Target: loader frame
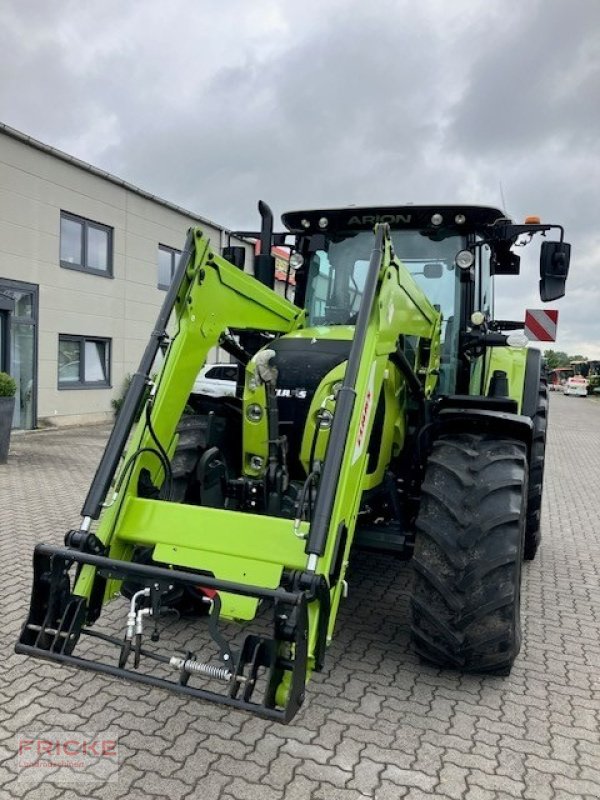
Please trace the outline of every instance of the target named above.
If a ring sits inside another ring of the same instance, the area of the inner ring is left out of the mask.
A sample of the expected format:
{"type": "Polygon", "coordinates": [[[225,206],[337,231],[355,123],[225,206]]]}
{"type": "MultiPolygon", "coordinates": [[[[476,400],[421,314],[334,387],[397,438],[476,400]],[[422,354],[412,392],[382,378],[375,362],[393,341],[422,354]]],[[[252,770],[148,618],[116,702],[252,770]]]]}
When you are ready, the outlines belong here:
{"type": "MultiPolygon", "coordinates": [[[[210,348],[218,343],[227,327],[276,333],[289,333],[302,326],[305,313],[211,251],[200,229],[191,230],[176,275],[85,500],[81,529],[67,533],[65,547],[37,546],[30,612],[16,647],[17,652],[192,694],[286,722],[295,715],[304,697],[304,686],[312,671],[321,669],[342,596],[368,456],[367,445],[373,423],[375,400],[379,395],[389,361],[398,348],[387,321],[394,308],[413,302],[418,310],[409,319],[406,331],[430,340],[422,392],[432,394],[439,357],[439,315],[394,256],[386,224],[377,226],[363,296],[334,415],[311,523],[237,511],[169,502],[169,462],[177,443],[176,424],[182,413],[194,378],[210,348]],[[150,605],[146,611],[158,624],[162,597],[175,588],[193,586],[218,593],[218,607],[212,602],[208,622],[209,633],[220,646],[222,666],[201,660],[202,654],[189,653],[180,663],[175,656],[154,655],[141,644],[142,619],[133,599],[131,631],[123,642],[92,629],[105,603],[113,599],[127,579],[145,585],[150,605]],[[218,631],[219,618],[253,620],[259,602],[273,602],[273,636],[248,635],[237,653],[225,647],[218,631]],[[118,647],[119,665],[73,655],[81,635],[96,636],[118,647]],[[133,646],[134,667],[149,658],[180,669],[178,682],[125,668],[133,646]],[[190,677],[199,675],[207,679],[219,678],[227,684],[224,694],[188,685],[190,677]],[[150,375],[157,351],[166,347],[166,358],[155,382],[150,375]],[[153,564],[133,562],[138,547],[152,548],[153,564]],[[258,672],[267,677],[264,696],[257,702],[254,691],[258,672]],[[174,310],[179,332],[169,339],[166,326],[174,310]],[[135,420],[145,403],[145,413],[133,430],[135,420]],[[72,587],[68,571],[77,568],[72,587]],[[153,490],[140,497],[140,486],[153,490]],[[94,533],[90,525],[102,516],[94,533]]],[[[250,466],[241,479],[251,490],[258,482],[250,466]]]]}

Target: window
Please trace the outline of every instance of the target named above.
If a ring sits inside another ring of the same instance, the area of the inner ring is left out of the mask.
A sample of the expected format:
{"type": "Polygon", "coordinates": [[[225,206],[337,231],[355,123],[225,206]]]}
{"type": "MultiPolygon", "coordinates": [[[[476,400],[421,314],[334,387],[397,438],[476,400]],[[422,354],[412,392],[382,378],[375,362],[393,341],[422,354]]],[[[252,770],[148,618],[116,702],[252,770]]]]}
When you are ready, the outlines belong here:
{"type": "Polygon", "coordinates": [[[79,388],[101,388],[110,386],[110,359],[111,339],[97,338],[69,335],[59,335],[58,362],[58,389],[79,388]]]}
{"type": "Polygon", "coordinates": [[[488,317],[493,316],[493,291],[494,287],[490,263],[491,251],[489,245],[483,245],[477,248],[479,263],[479,268],[475,270],[475,290],[476,298],[474,310],[480,310],[488,317]]]}
{"type": "Polygon", "coordinates": [[[98,275],[112,277],[112,248],[113,228],[66,212],[61,211],[60,232],[60,263],[62,267],[89,272],[98,275]]]}
{"type": "MultiPolygon", "coordinates": [[[[313,251],[310,255],[306,300],[311,325],[354,324],[363,293],[374,236],[369,230],[327,238],[323,248],[313,251]]],[[[395,252],[432,303],[440,306],[446,322],[454,315],[459,283],[454,264],[455,255],[463,246],[464,238],[453,235],[437,240],[413,230],[394,230],[391,234],[395,252]],[[425,267],[435,267],[442,272],[428,271],[425,267]]]]}
{"type": "Polygon", "coordinates": [[[172,281],[181,251],[159,244],[158,249],[158,288],[165,290],[168,289],[172,281]]]}
{"type": "Polygon", "coordinates": [[[218,380],[237,381],[238,373],[238,368],[236,364],[231,366],[217,366],[207,371],[205,377],[208,379],[218,380]]]}

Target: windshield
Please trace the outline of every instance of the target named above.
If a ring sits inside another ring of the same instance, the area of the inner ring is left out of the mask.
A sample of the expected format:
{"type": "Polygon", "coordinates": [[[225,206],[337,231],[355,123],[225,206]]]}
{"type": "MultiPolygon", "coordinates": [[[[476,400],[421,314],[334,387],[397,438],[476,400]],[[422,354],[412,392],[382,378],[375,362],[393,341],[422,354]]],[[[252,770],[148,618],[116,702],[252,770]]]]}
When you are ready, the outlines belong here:
{"type": "MultiPolygon", "coordinates": [[[[391,232],[395,253],[411,273],[415,281],[432,303],[442,312],[440,377],[437,391],[444,394],[454,391],[458,366],[459,304],[459,277],[455,262],[456,254],[465,247],[465,238],[453,234],[437,241],[415,230],[399,230],[391,232]]],[[[310,326],[355,324],[365,284],[369,262],[374,243],[374,234],[368,230],[355,233],[326,237],[324,247],[313,252],[310,257],[306,297],[306,306],[310,326]]]]}
{"type": "MultiPolygon", "coordinates": [[[[362,231],[355,234],[328,238],[324,247],[311,254],[307,286],[306,305],[311,325],[353,324],[362,298],[374,237],[370,231],[362,231]]],[[[455,235],[436,241],[417,231],[391,231],[395,252],[412,274],[416,282],[434,305],[439,306],[444,318],[444,328],[453,316],[457,302],[458,281],[454,263],[456,253],[464,247],[464,238],[455,235]]]]}

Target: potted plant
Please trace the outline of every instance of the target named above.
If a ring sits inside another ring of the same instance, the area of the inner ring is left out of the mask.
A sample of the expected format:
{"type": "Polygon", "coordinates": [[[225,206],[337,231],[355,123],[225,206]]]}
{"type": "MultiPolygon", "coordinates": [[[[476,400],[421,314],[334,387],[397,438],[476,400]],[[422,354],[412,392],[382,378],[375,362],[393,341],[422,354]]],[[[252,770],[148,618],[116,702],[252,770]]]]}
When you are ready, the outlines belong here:
{"type": "Polygon", "coordinates": [[[0,372],[0,464],[6,463],[7,461],[14,409],[16,388],[16,382],[11,376],[4,372],[0,372]]]}

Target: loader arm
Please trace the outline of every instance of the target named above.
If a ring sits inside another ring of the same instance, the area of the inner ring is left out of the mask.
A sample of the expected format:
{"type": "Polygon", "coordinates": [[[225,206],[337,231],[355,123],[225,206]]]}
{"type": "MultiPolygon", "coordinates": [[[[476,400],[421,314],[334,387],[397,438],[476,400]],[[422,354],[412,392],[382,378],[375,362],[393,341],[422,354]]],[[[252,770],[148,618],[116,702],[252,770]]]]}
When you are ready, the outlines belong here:
{"type": "MultiPolygon", "coordinates": [[[[309,521],[171,501],[170,467],[178,442],[177,430],[195,378],[209,352],[229,329],[282,335],[292,333],[304,325],[305,313],[214,253],[200,230],[192,230],[174,282],[107,446],[84,505],[82,529],[67,534],[65,548],[38,545],[34,557],[34,581],[30,611],[16,651],[221,702],[287,723],[302,704],[305,683],[313,669],[321,669],[326,647],[333,635],[367,470],[367,458],[376,402],[390,374],[401,336],[417,337],[424,345],[416,364],[417,374],[406,372],[402,380],[416,385],[426,398],[434,391],[439,364],[440,316],[394,254],[387,225],[377,225],[365,286],[342,384],[332,403],[333,421],[318,483],[314,513],[309,521]],[[154,623],[157,639],[163,599],[180,587],[207,593],[209,633],[219,649],[220,666],[196,654],[153,653],[141,643],[144,627],[154,623]],[[93,629],[106,603],[115,598],[128,580],[143,588],[132,595],[124,641],[93,629]],[[226,643],[218,629],[220,620],[250,620],[266,605],[273,604],[273,634],[248,634],[239,650],[226,643]],[[73,655],[81,634],[93,635],[118,649],[118,665],[73,655]],[[176,681],[137,669],[150,659],[179,674],[176,681]],[[164,362],[155,380],[150,376],[159,346],[166,346],[164,362]],[[136,552],[151,551],[151,563],[138,563],[136,552]],[[225,694],[213,690],[214,680],[226,683],[225,694]],[[72,590],[69,571],[77,567],[72,590]],[[166,335],[169,316],[174,335],[166,335]],[[206,682],[200,686],[190,685],[190,679],[206,682]],[[256,701],[259,684],[263,700],[256,701]],[[100,518],[93,533],[92,519],[100,518]]],[[[237,480],[250,491],[258,485],[258,479],[244,474],[237,480]]]]}
{"type": "MultiPolygon", "coordinates": [[[[375,242],[353,340],[342,386],[338,393],[329,442],[320,482],[314,515],[307,540],[308,567],[329,578],[332,594],[331,609],[327,637],[331,640],[341,597],[345,588],[344,577],[348,565],[367,468],[367,447],[372,431],[375,406],[385,380],[389,380],[390,358],[397,351],[399,335],[421,337],[427,344],[428,361],[422,367],[423,391],[427,397],[434,391],[439,365],[439,347],[441,316],[418,287],[408,271],[394,255],[387,224],[378,224],[376,228],[375,242]]],[[[311,648],[314,653],[316,631],[312,631],[311,648]]]]}

